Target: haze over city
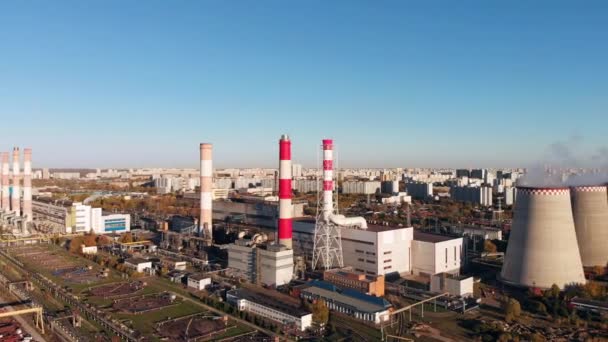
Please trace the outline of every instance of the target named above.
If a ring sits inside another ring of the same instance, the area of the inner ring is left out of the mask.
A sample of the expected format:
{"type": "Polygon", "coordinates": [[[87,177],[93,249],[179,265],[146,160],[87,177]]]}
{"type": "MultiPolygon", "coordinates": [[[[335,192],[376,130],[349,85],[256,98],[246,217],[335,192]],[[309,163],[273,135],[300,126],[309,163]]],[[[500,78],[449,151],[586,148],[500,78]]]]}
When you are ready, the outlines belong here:
{"type": "Polygon", "coordinates": [[[1,146],[31,146],[36,152],[36,167],[197,167],[198,142],[213,141],[217,167],[276,167],[276,136],[286,132],[294,140],[294,160],[308,167],[316,166],[319,138],[335,137],[340,167],[524,167],[547,162],[568,166],[602,166],[607,160],[605,135],[608,85],[608,19],[607,2],[523,1],[504,3],[481,1],[420,3],[393,1],[383,3],[338,1],[240,3],[234,2],[38,2],[1,2],[0,7],[0,73],[3,82],[0,88],[1,146]],[[565,145],[575,160],[562,152],[565,145]]]}

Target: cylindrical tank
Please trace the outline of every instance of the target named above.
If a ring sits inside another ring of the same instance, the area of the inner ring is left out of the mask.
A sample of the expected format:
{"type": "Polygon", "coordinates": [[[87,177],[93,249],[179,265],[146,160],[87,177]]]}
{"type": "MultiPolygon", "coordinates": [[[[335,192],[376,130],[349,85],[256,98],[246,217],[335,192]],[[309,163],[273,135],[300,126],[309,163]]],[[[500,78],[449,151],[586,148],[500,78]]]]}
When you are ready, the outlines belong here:
{"type": "Polygon", "coordinates": [[[512,227],[501,275],[502,280],[507,283],[520,286],[548,288],[555,284],[561,288],[570,283],[585,283],[584,274],[577,241],[570,199],[570,188],[548,188],[518,187],[512,227]]]}
{"type": "Polygon", "coordinates": [[[608,211],[607,190],[606,186],[577,186],[571,188],[572,208],[577,238],[583,266],[587,267],[598,266],[605,266],[608,261],[608,211]]]}

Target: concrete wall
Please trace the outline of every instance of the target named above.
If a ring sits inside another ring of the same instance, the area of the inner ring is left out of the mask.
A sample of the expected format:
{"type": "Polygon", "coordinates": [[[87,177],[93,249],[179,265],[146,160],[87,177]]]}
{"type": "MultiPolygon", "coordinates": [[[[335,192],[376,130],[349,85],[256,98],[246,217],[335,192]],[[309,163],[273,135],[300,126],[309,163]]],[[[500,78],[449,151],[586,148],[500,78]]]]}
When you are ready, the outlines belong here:
{"type": "Polygon", "coordinates": [[[571,189],[572,205],[576,234],[583,266],[587,267],[598,266],[605,266],[608,262],[608,203],[606,186],[596,186],[594,187],[576,187],[571,189]]]}
{"type": "Polygon", "coordinates": [[[546,189],[518,188],[517,198],[514,207],[514,216],[504,264],[501,273],[501,277],[505,282],[523,286],[548,288],[555,284],[562,288],[567,284],[574,283],[584,283],[585,279],[576,236],[570,200],[570,189],[546,189]]]}
{"type": "Polygon", "coordinates": [[[474,281],[473,277],[461,278],[452,278],[448,276],[444,276],[441,274],[431,276],[430,291],[433,292],[440,293],[447,292],[455,296],[460,296],[465,297],[473,295],[473,287],[474,281]]]}

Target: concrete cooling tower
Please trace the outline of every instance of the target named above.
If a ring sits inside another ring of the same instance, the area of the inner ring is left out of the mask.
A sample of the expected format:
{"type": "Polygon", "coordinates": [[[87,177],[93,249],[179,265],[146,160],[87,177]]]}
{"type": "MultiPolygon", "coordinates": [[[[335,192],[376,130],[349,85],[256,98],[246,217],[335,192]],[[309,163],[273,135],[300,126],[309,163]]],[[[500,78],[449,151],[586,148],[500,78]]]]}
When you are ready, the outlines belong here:
{"type": "Polygon", "coordinates": [[[608,207],[607,190],[606,186],[578,186],[571,188],[572,208],[577,238],[583,266],[587,267],[598,266],[605,266],[608,262],[608,207]]]}
{"type": "Polygon", "coordinates": [[[502,280],[506,283],[520,286],[548,288],[555,284],[562,288],[567,284],[576,283],[585,283],[584,274],[577,242],[571,205],[569,188],[544,188],[518,187],[511,232],[501,274],[502,280]]]}

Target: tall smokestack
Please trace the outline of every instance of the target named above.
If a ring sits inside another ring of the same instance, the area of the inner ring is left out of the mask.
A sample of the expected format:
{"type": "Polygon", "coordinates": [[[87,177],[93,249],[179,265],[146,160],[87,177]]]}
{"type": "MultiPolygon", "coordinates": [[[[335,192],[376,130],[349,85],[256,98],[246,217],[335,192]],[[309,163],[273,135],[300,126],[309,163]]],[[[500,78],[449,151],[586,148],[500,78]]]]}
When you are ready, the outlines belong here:
{"type": "Polygon", "coordinates": [[[287,135],[282,135],[279,142],[279,157],[280,161],[279,168],[279,208],[278,231],[278,237],[279,243],[291,249],[292,247],[292,193],[292,173],[291,150],[291,141],[287,135]]]}
{"type": "Polygon", "coordinates": [[[13,183],[11,196],[12,210],[16,216],[21,216],[21,206],[20,199],[21,194],[20,185],[20,155],[18,147],[14,147],[13,152],[13,183]]]}
{"type": "Polygon", "coordinates": [[[212,243],[212,174],[213,170],[212,163],[212,144],[208,143],[200,143],[200,163],[201,161],[200,170],[200,217],[199,224],[200,230],[207,239],[212,243]]]}
{"type": "Polygon", "coordinates": [[[31,167],[31,158],[32,152],[31,148],[24,148],[24,167],[23,171],[24,175],[23,186],[23,215],[26,216],[26,221],[30,223],[33,219],[32,212],[32,200],[31,177],[32,172],[31,167]]]}
{"type": "Polygon", "coordinates": [[[333,212],[333,190],[334,186],[333,177],[333,139],[322,139],[323,149],[323,206],[322,208],[324,221],[329,222],[329,217],[333,212]]]}
{"type": "Polygon", "coordinates": [[[2,152],[1,155],[1,185],[2,189],[1,193],[2,193],[0,201],[1,208],[8,212],[10,211],[9,186],[9,156],[8,152],[2,152]]]}

